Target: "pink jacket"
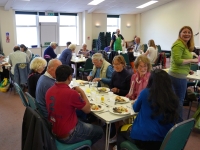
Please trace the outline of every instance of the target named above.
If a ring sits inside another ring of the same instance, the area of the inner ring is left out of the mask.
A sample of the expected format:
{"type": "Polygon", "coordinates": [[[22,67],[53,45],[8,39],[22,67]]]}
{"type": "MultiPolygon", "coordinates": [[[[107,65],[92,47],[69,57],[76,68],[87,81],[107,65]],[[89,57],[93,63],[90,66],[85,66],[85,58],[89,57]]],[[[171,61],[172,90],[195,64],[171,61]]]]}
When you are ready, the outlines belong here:
{"type": "Polygon", "coordinates": [[[143,89],[147,87],[145,86],[147,86],[150,75],[150,72],[147,72],[144,76],[144,77],[139,80],[139,74],[138,72],[134,74],[133,73],[131,80],[129,93],[125,96],[132,100],[138,99],[137,98],[138,96],[143,89]]]}

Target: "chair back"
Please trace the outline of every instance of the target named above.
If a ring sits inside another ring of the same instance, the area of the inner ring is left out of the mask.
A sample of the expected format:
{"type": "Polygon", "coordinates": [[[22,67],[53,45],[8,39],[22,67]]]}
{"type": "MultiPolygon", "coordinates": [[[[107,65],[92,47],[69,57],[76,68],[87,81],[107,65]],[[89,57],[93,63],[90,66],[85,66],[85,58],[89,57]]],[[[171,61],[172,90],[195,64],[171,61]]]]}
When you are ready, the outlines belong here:
{"type": "Polygon", "coordinates": [[[28,92],[25,92],[26,96],[28,100],[29,104],[30,107],[35,110],[39,110],[38,111],[42,117],[43,116],[44,116],[42,111],[39,105],[35,99],[35,98],[31,96],[28,92]]]}
{"type": "Polygon", "coordinates": [[[165,137],[164,141],[162,143],[160,150],[183,150],[186,144],[192,130],[194,126],[195,122],[194,118],[190,118],[192,119],[189,119],[175,125],[170,129],[165,137]]]}
{"type": "Polygon", "coordinates": [[[148,48],[147,44],[143,44],[143,48],[144,52],[146,52],[148,48]]]}
{"type": "Polygon", "coordinates": [[[85,71],[91,71],[93,69],[93,65],[92,60],[91,58],[88,58],[85,63],[84,70],[85,71]]]}
{"type": "Polygon", "coordinates": [[[190,67],[191,70],[194,71],[198,70],[199,66],[198,68],[198,64],[191,64],[190,67]]]}
{"type": "Polygon", "coordinates": [[[22,102],[25,107],[29,106],[29,103],[28,103],[22,90],[16,82],[15,81],[14,86],[15,88],[17,93],[18,93],[22,102]]]}
{"type": "Polygon", "coordinates": [[[162,52],[161,47],[160,45],[156,45],[157,49],[158,49],[158,53],[161,53],[162,52]]]}
{"type": "Polygon", "coordinates": [[[122,55],[124,58],[126,62],[126,65],[129,66],[130,64],[129,58],[127,53],[123,54],[124,53],[119,54],[122,55]]]}

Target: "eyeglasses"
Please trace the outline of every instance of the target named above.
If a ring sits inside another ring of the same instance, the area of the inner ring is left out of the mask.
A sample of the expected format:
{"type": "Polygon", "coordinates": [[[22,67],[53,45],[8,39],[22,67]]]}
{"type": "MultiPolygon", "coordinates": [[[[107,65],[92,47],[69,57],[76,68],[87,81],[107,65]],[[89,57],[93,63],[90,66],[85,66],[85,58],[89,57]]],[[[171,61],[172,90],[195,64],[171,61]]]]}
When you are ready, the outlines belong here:
{"type": "Polygon", "coordinates": [[[147,68],[148,66],[147,65],[143,66],[139,65],[138,67],[143,68],[147,68]]]}
{"type": "Polygon", "coordinates": [[[113,64],[113,66],[117,66],[121,65],[121,63],[119,64],[113,64]]]}

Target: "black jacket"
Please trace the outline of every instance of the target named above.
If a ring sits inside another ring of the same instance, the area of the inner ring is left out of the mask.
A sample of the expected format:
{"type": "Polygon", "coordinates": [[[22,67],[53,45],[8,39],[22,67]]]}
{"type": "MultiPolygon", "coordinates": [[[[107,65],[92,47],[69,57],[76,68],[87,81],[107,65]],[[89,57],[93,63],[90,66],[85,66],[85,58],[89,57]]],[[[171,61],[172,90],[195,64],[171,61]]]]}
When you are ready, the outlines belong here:
{"type": "Polygon", "coordinates": [[[41,117],[36,111],[29,107],[27,107],[25,111],[23,120],[22,129],[22,150],[57,150],[56,143],[55,145],[55,140],[53,136],[50,131],[51,131],[51,126],[48,121],[41,117]]]}

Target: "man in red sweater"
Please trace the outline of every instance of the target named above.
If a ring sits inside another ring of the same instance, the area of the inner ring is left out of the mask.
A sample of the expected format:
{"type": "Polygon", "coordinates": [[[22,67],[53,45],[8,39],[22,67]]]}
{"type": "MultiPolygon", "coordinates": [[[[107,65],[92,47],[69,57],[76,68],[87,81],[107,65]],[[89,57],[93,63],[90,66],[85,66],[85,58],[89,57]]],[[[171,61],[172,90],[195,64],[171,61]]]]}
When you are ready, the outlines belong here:
{"type": "Polygon", "coordinates": [[[52,132],[57,136],[58,140],[62,142],[67,144],[80,142],[84,140],[91,140],[93,144],[102,137],[103,133],[103,129],[99,126],[85,123],[77,119],[76,113],[76,109],[82,110],[85,114],[90,112],[90,105],[88,100],[84,92],[81,88],[75,86],[72,90],[69,86],[69,85],[72,80],[73,69],[70,67],[66,65],[60,65],[56,70],[56,81],[57,81],[54,86],[53,86],[47,91],[45,99],[46,99],[46,105],[48,112],[48,117],[49,121],[53,124],[52,128],[52,132]]]}

